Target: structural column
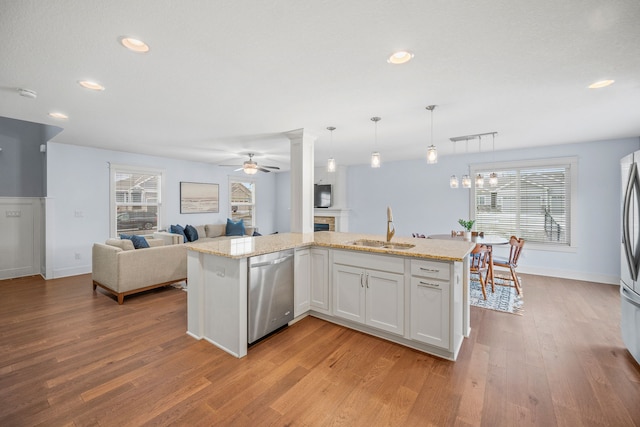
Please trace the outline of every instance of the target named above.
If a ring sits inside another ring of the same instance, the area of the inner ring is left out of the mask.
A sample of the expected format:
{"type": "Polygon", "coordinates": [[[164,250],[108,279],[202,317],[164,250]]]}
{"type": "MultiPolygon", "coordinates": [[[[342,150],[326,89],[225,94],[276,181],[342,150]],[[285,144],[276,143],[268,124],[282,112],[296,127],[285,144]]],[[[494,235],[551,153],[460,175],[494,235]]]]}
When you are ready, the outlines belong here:
{"type": "Polygon", "coordinates": [[[290,153],[291,163],[291,232],[309,233],[313,233],[313,218],[314,214],[313,201],[314,167],[314,145],[316,138],[303,130],[299,129],[285,133],[291,143],[290,153]]]}

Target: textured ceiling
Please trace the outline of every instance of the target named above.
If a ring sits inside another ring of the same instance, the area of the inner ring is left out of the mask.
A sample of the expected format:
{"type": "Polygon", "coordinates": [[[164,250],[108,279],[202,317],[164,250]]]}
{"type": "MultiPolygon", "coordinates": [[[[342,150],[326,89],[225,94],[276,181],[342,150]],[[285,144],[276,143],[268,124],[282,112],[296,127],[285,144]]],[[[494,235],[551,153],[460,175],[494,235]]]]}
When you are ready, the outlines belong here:
{"type": "Polygon", "coordinates": [[[379,115],[377,147],[384,161],[423,158],[430,141],[430,114],[424,107],[435,103],[433,136],[442,156],[454,151],[449,137],[496,131],[495,150],[640,136],[640,3],[636,0],[518,0],[454,1],[436,0],[263,1],[147,0],[71,1],[0,0],[0,116],[60,126],[65,129],[52,140],[62,143],[160,155],[214,163],[228,163],[242,153],[255,152],[258,163],[287,166],[289,145],[281,133],[301,128],[316,136],[316,164],[323,165],[331,150],[339,164],[367,163],[374,144],[374,125],[370,118],[379,115]],[[135,54],[118,45],[118,36],[136,36],[152,46],[148,54],[135,54]],[[399,48],[413,51],[416,58],[404,65],[387,64],[388,55],[399,48]],[[95,79],[107,88],[102,92],[90,92],[76,84],[80,79],[95,79]],[[615,78],[616,84],[600,90],[585,89],[591,82],[615,78]],[[17,86],[37,91],[37,100],[18,96],[17,86]],[[46,115],[52,110],[69,114],[67,121],[57,121],[46,115]],[[326,126],[335,126],[332,145],[326,126]]]}

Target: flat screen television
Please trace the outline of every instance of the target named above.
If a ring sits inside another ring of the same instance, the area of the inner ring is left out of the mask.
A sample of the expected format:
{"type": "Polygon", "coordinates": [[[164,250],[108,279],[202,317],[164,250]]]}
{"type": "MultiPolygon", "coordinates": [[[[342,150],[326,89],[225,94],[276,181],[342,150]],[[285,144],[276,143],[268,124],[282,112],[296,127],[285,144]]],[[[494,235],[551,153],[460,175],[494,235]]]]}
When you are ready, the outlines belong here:
{"type": "Polygon", "coordinates": [[[331,207],[332,203],[332,184],[314,184],[314,208],[326,208],[331,207]]]}

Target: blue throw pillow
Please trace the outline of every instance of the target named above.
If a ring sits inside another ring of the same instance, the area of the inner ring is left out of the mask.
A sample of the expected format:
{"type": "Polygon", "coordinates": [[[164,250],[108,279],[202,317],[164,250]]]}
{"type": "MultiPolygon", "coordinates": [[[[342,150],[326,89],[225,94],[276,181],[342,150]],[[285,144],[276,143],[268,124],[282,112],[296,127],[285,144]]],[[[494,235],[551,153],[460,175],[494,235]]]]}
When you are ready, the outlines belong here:
{"type": "Polygon", "coordinates": [[[238,221],[232,221],[231,219],[227,219],[226,230],[226,236],[244,236],[245,234],[245,228],[244,223],[242,219],[238,221]]]}
{"type": "Polygon", "coordinates": [[[188,240],[183,227],[179,225],[175,224],[177,225],[171,225],[170,228],[170,233],[172,233],[179,234],[183,236],[183,242],[187,242],[188,240]]]}
{"type": "Polygon", "coordinates": [[[150,247],[146,239],[142,236],[134,235],[120,234],[120,238],[122,239],[126,239],[131,240],[135,249],[148,248],[150,247]]]}
{"type": "Polygon", "coordinates": [[[199,237],[196,228],[190,225],[186,225],[184,229],[184,232],[189,242],[193,242],[198,240],[199,237]]]}

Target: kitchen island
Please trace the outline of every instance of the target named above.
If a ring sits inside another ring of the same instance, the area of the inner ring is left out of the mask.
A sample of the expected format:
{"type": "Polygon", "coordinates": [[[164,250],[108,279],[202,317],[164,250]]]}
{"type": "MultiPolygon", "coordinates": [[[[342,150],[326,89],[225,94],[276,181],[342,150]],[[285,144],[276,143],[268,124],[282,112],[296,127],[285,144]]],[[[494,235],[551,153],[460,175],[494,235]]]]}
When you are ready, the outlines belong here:
{"type": "Polygon", "coordinates": [[[392,239],[398,245],[376,246],[371,243],[384,242],[381,236],[333,232],[289,233],[188,244],[188,334],[198,339],[204,339],[237,357],[247,355],[247,271],[248,257],[295,249],[295,319],[310,315],[452,360],[456,358],[464,336],[469,334],[468,255],[475,245],[470,242],[401,238],[392,239]]]}

